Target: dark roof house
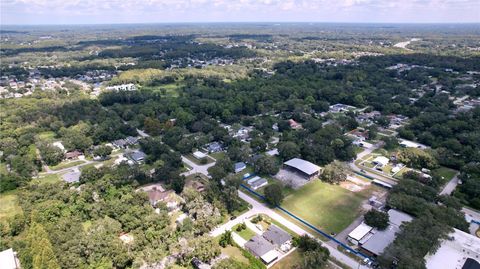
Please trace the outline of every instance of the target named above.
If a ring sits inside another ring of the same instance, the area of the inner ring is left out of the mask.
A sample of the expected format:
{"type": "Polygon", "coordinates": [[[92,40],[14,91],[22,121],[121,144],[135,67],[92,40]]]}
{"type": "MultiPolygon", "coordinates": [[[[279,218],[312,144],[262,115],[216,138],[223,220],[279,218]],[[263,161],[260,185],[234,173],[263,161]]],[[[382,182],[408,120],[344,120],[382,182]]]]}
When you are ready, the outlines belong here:
{"type": "Polygon", "coordinates": [[[256,235],[250,239],[246,244],[245,242],[245,248],[250,251],[253,255],[259,258],[266,264],[270,264],[270,263],[278,258],[278,256],[275,250],[275,246],[273,245],[260,235],[256,235]]]}
{"type": "Polygon", "coordinates": [[[146,154],[144,152],[140,151],[135,151],[127,154],[127,157],[136,162],[140,162],[144,160],[146,158],[146,154]]]}
{"type": "Polygon", "coordinates": [[[286,243],[292,239],[292,237],[286,232],[280,228],[275,225],[271,224],[273,225],[270,225],[266,232],[263,233],[263,237],[268,241],[274,245],[278,247],[286,243]]]}

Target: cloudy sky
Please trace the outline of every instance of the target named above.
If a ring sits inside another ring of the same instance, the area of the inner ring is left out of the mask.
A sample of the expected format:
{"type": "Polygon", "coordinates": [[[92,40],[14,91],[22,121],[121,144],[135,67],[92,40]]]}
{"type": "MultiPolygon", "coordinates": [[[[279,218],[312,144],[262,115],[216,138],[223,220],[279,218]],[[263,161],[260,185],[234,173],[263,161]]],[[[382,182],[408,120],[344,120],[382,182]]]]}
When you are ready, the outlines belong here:
{"type": "Polygon", "coordinates": [[[326,22],[400,22],[404,23],[413,22],[480,22],[480,0],[0,0],[1,24],[88,24],[111,23],[141,23],[164,22],[260,22],[264,21],[275,22],[291,21],[326,22]]]}

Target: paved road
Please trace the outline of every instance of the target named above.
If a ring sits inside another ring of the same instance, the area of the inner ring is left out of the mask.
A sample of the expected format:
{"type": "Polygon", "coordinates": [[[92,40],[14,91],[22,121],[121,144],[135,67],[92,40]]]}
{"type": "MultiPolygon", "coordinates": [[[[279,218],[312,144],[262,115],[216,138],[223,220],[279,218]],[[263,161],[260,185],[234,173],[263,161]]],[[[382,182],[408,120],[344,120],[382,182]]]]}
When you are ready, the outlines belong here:
{"type": "Polygon", "coordinates": [[[200,173],[203,174],[208,177],[209,176],[208,172],[208,168],[209,168],[215,165],[215,162],[209,164],[203,165],[198,165],[187,158],[183,156],[181,157],[183,162],[189,166],[193,168],[192,169],[188,171],[181,174],[181,175],[188,176],[196,173],[200,173]]]}
{"type": "Polygon", "coordinates": [[[473,220],[480,222],[480,212],[469,208],[463,207],[462,210],[465,214],[473,220]]]}
{"type": "MultiPolygon", "coordinates": [[[[268,216],[277,221],[298,235],[302,235],[306,234],[313,237],[313,235],[307,232],[300,227],[286,219],[270,208],[261,203],[244,193],[239,190],[239,197],[249,203],[253,207],[249,211],[241,215],[235,219],[214,229],[210,234],[214,236],[218,235],[229,229],[239,223],[243,222],[244,219],[250,216],[257,214],[264,214],[268,216]]],[[[352,268],[356,268],[367,269],[368,267],[359,263],[353,259],[341,252],[336,248],[324,243],[323,245],[328,248],[332,257],[345,264],[352,268]]]]}
{"type": "MultiPolygon", "coordinates": [[[[95,161],[86,160],[82,160],[84,161],[84,163],[74,166],[57,170],[53,170],[49,169],[45,172],[43,172],[39,175],[56,174],[67,172],[71,170],[79,169],[81,167],[89,164],[96,163],[95,161]]],[[[75,160],[71,162],[74,162],[78,160],[75,160]]]]}
{"type": "Polygon", "coordinates": [[[458,175],[460,174],[458,173],[448,182],[440,193],[440,195],[450,195],[455,189],[459,182],[458,175]]]}

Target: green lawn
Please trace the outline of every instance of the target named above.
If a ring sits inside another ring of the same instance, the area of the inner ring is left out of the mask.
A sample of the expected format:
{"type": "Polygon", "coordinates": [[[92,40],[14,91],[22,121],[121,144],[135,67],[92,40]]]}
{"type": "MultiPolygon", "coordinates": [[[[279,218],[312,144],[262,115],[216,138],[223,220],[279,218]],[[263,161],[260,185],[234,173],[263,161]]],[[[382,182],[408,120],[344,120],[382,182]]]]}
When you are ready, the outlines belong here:
{"type": "Polygon", "coordinates": [[[208,156],[204,158],[208,161],[206,163],[202,163],[202,161],[194,157],[193,154],[188,154],[183,156],[187,157],[186,158],[198,165],[204,165],[209,164],[214,162],[214,160],[213,159],[208,157],[208,156]]]}
{"type": "Polygon", "coordinates": [[[354,151],[355,155],[356,155],[364,151],[364,148],[358,146],[354,146],[354,151]]]}
{"type": "Polygon", "coordinates": [[[295,250],[287,256],[283,258],[278,262],[271,267],[271,269],[288,269],[295,268],[295,266],[298,266],[302,259],[302,255],[298,249],[295,250]]]}
{"type": "Polygon", "coordinates": [[[444,177],[445,182],[447,182],[453,178],[458,171],[445,167],[441,167],[439,168],[434,170],[431,172],[437,173],[442,177],[444,177]]]}
{"type": "Polygon", "coordinates": [[[40,175],[39,178],[36,178],[32,179],[31,184],[38,184],[55,183],[61,181],[61,176],[57,174],[47,174],[45,175],[40,175]]]}
{"type": "Polygon", "coordinates": [[[282,206],[293,213],[307,221],[311,224],[323,230],[328,233],[338,233],[344,229],[360,214],[362,201],[368,198],[371,191],[370,188],[358,193],[351,192],[337,185],[333,185],[322,182],[318,180],[314,180],[301,188],[295,191],[284,199],[282,206]]]}
{"type": "Polygon", "coordinates": [[[268,225],[273,224],[284,230],[284,231],[288,233],[292,236],[297,236],[297,234],[279,222],[275,220],[264,214],[262,214],[263,220],[260,222],[259,223],[264,229],[265,230],[270,226],[268,225]]]}
{"type": "Polygon", "coordinates": [[[67,162],[63,162],[55,166],[51,166],[50,169],[53,170],[59,170],[75,166],[85,163],[84,161],[79,160],[77,161],[67,162]]]}
{"type": "Polygon", "coordinates": [[[38,134],[38,138],[42,140],[45,140],[50,141],[54,140],[55,136],[55,133],[52,131],[44,131],[46,132],[42,132],[38,134]]]}
{"type": "Polygon", "coordinates": [[[217,160],[219,160],[225,158],[226,154],[225,152],[221,151],[222,152],[217,152],[209,154],[209,155],[217,160]]]}
{"type": "Polygon", "coordinates": [[[249,260],[245,257],[244,256],[241,250],[237,247],[232,246],[228,246],[226,247],[221,249],[222,254],[224,254],[239,261],[244,263],[249,264],[249,260]]]}
{"type": "Polygon", "coordinates": [[[9,192],[0,195],[0,221],[2,221],[21,213],[22,211],[21,207],[19,205],[18,200],[18,196],[14,193],[16,192],[9,192]]]}
{"type": "Polygon", "coordinates": [[[244,239],[248,241],[249,240],[254,236],[256,235],[256,233],[247,227],[248,228],[244,229],[241,231],[240,232],[236,230],[240,223],[232,228],[232,231],[236,233],[242,237],[244,239]]]}

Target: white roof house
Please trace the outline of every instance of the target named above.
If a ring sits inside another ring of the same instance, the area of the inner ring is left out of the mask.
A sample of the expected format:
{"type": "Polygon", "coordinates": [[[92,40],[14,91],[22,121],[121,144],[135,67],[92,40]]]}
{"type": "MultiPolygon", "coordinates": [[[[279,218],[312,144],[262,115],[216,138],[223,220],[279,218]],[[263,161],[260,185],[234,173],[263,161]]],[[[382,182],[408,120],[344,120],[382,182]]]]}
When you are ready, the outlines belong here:
{"type": "Polygon", "coordinates": [[[266,152],[267,155],[270,156],[274,156],[279,155],[279,152],[277,148],[273,148],[275,149],[272,149],[266,152]]]}
{"type": "Polygon", "coordinates": [[[401,139],[399,143],[400,145],[400,146],[408,148],[416,148],[425,149],[428,147],[422,144],[407,140],[403,139],[401,139]]]}
{"type": "Polygon", "coordinates": [[[0,267],[3,269],[15,269],[20,268],[19,262],[18,261],[12,248],[0,252],[0,267]]]}
{"type": "Polygon", "coordinates": [[[358,244],[362,239],[368,235],[373,228],[363,222],[358,226],[353,230],[353,231],[348,234],[348,237],[349,241],[355,244],[358,244]]]}
{"type": "Polygon", "coordinates": [[[320,170],[321,168],[318,166],[308,161],[298,158],[294,158],[284,163],[284,165],[291,167],[304,173],[310,176],[317,174],[320,170]]]}
{"type": "Polygon", "coordinates": [[[439,249],[434,253],[428,254],[425,257],[427,269],[448,268],[478,268],[480,265],[480,238],[474,236],[454,228],[454,232],[450,234],[448,239],[443,240],[439,249]]]}
{"type": "Polygon", "coordinates": [[[204,153],[199,151],[195,151],[193,154],[193,156],[197,159],[202,159],[207,157],[208,156],[204,153]]]}
{"type": "Polygon", "coordinates": [[[389,163],[389,159],[386,157],[382,156],[378,156],[371,162],[374,164],[382,166],[382,167],[388,164],[389,163]]]}

